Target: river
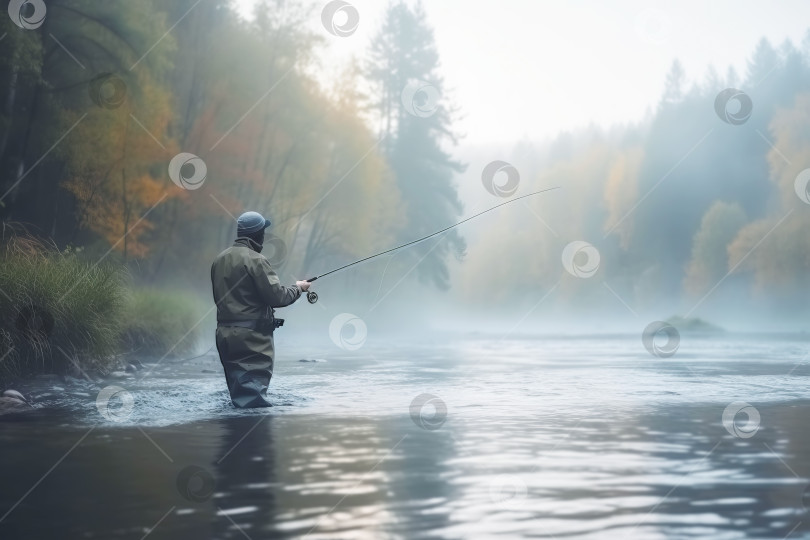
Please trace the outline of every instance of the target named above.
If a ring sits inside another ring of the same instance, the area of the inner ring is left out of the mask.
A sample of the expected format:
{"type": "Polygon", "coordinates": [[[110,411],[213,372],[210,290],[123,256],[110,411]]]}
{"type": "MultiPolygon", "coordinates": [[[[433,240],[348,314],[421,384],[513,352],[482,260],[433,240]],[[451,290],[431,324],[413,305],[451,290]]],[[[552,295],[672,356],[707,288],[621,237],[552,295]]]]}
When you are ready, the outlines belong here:
{"type": "Polygon", "coordinates": [[[39,411],[0,419],[2,478],[0,482],[0,538],[153,539],[251,538],[368,539],[403,538],[713,538],[810,538],[810,385],[809,337],[729,335],[683,338],[676,355],[665,359],[650,355],[635,336],[566,336],[499,339],[482,335],[426,338],[417,343],[393,339],[348,350],[281,339],[272,387],[274,408],[237,412],[229,403],[217,357],[211,353],[185,362],[143,358],[144,369],[131,376],[99,386],[76,380],[34,380],[20,389],[35,397],[39,411]]]}

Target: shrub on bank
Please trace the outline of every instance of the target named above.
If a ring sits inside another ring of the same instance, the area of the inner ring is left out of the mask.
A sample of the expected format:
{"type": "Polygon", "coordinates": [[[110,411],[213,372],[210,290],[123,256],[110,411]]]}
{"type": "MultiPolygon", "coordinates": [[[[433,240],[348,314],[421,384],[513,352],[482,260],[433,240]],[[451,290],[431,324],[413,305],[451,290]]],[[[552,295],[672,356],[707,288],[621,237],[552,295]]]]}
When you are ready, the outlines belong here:
{"type": "Polygon", "coordinates": [[[152,289],[131,289],[126,268],[118,264],[85,261],[73,250],[61,251],[27,236],[14,234],[0,243],[0,382],[42,373],[71,374],[75,375],[103,373],[122,368],[121,356],[174,356],[191,353],[198,343],[203,322],[201,318],[208,307],[190,293],[152,289]]]}
{"type": "Polygon", "coordinates": [[[174,356],[192,353],[198,344],[203,324],[202,318],[206,312],[206,308],[198,297],[186,292],[147,288],[134,290],[129,297],[123,315],[121,327],[121,339],[124,350],[142,355],[153,356],[174,356]]]}
{"type": "Polygon", "coordinates": [[[50,372],[59,373],[91,369],[105,372],[119,347],[120,321],[126,298],[126,274],[123,268],[108,264],[95,264],[82,260],[73,252],[62,252],[26,237],[16,236],[6,242],[0,254],[0,379],[50,372]]]}

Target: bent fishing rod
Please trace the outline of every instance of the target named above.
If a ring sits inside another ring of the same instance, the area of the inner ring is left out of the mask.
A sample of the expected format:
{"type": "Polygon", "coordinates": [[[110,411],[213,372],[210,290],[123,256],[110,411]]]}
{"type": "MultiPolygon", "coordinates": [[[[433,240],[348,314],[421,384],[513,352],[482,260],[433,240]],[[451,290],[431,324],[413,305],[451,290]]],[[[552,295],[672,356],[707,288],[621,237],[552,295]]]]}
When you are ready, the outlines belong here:
{"type": "MultiPolygon", "coordinates": [[[[560,188],[559,185],[554,187],[545,189],[517,197],[510,200],[494,206],[433,233],[420,238],[400,245],[331,270],[327,272],[305,280],[310,283],[328,275],[335,273],[360,263],[400,249],[423,241],[447,231],[475,218],[500,207],[517,201],[524,198],[540,194],[560,188]]],[[[308,302],[312,304],[316,303],[318,299],[318,295],[313,291],[308,291],[307,296],[308,302]]]]}

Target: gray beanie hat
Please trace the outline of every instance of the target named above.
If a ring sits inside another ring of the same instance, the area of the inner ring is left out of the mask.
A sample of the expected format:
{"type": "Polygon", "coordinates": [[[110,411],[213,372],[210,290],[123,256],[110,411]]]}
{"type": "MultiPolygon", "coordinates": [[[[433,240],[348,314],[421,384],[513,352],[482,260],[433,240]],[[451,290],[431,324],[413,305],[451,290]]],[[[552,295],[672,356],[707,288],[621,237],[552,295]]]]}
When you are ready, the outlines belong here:
{"type": "Polygon", "coordinates": [[[259,212],[249,211],[242,214],[237,221],[237,236],[241,236],[255,233],[270,226],[272,222],[268,219],[265,219],[259,212]]]}

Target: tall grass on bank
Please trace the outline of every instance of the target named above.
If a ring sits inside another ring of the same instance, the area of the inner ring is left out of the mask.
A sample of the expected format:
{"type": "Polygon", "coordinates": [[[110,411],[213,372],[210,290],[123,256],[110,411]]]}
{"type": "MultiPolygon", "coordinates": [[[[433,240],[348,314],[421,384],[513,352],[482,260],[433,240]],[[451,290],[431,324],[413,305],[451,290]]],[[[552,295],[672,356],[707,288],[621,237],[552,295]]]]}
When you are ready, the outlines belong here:
{"type": "Polygon", "coordinates": [[[13,235],[6,239],[0,251],[0,380],[44,372],[63,373],[81,370],[93,369],[104,372],[108,368],[119,347],[121,313],[126,303],[126,273],[122,267],[106,264],[95,264],[81,260],[74,252],[61,252],[43,243],[24,236],[13,235]]]}

